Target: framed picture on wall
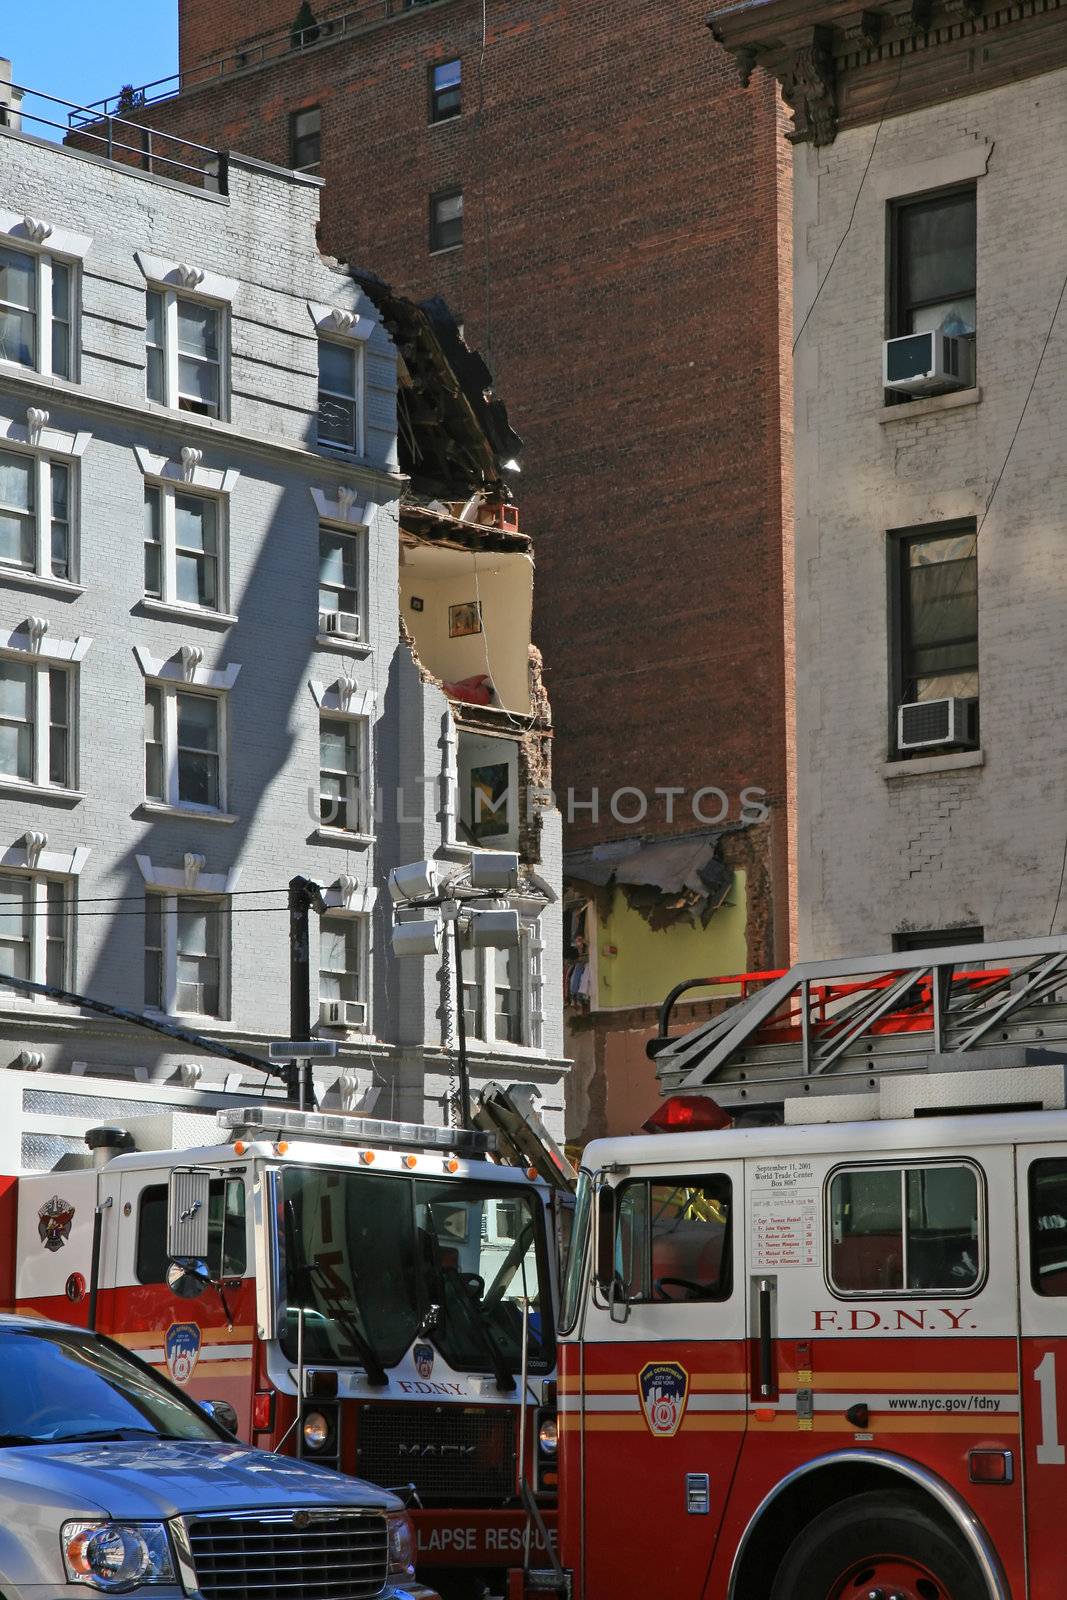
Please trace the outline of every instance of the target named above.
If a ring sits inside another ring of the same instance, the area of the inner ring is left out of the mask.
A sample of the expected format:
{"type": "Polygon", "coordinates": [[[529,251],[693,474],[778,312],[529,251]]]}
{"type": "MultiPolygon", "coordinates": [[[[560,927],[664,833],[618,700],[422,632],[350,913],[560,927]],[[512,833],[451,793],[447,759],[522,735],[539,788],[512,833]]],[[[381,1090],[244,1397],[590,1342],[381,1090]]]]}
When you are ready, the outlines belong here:
{"type": "Polygon", "coordinates": [[[507,762],[472,767],[470,775],[471,795],[470,830],[474,840],[478,842],[507,835],[510,826],[509,811],[509,767],[507,762]]]}
{"type": "Polygon", "coordinates": [[[453,638],[479,634],[483,631],[482,626],[481,603],[477,600],[449,606],[449,636],[453,638]]]}

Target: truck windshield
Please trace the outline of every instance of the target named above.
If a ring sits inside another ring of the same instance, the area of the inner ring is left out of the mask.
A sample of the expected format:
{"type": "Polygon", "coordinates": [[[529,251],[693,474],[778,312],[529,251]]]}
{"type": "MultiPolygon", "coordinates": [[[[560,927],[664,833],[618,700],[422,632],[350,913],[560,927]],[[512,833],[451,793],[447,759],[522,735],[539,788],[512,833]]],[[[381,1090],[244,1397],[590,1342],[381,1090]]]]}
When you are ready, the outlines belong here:
{"type": "Polygon", "coordinates": [[[79,1330],[51,1328],[35,1329],[0,1329],[0,1363],[5,1377],[0,1389],[0,1446],[157,1438],[218,1442],[221,1434],[196,1408],[148,1369],[111,1343],[79,1330]]]}
{"type": "Polygon", "coordinates": [[[455,1370],[487,1372],[502,1364],[515,1373],[520,1367],[524,1300],[529,1302],[528,1360],[531,1371],[545,1371],[551,1365],[553,1330],[548,1301],[544,1209],[539,1194],[518,1184],[408,1177],[379,1173],[293,1168],[281,1173],[287,1313],[282,1328],[283,1349],[290,1360],[297,1359],[297,1307],[304,1306],[304,1361],[365,1365],[367,1347],[383,1366],[395,1365],[421,1333],[455,1370]]]}

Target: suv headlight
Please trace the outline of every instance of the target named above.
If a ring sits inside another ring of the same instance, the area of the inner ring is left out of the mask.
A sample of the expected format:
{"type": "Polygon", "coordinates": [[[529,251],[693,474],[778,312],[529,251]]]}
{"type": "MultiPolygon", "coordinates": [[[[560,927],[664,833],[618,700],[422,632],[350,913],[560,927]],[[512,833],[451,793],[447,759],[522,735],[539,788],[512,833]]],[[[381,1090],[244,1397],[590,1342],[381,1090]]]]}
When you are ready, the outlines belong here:
{"type": "Polygon", "coordinates": [[[388,1514],[389,1576],[410,1577],[414,1575],[415,1565],[416,1541],[414,1526],[410,1517],[405,1512],[388,1514]]]}
{"type": "Polygon", "coordinates": [[[149,1583],[175,1582],[175,1574],[167,1530],[163,1523],[105,1521],[92,1523],[70,1522],[63,1526],[61,1535],[64,1563],[69,1580],[109,1592],[121,1592],[149,1583]]]}

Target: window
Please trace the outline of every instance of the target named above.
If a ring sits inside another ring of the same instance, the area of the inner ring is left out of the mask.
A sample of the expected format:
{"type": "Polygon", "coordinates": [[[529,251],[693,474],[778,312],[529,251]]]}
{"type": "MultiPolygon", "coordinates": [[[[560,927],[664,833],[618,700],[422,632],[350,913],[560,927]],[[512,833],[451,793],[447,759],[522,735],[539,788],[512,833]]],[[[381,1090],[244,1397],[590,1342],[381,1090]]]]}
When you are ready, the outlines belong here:
{"type": "Polygon", "coordinates": [[[459,189],[430,196],[430,230],[429,247],[431,252],[445,251],[463,245],[463,194],[459,189]]]}
{"type": "Polygon", "coordinates": [[[68,929],[73,927],[73,881],[32,874],[1,874],[0,879],[0,974],[66,987],[70,976],[68,960],[68,929]]]}
{"type": "Polygon", "coordinates": [[[0,249],[0,360],[67,380],[72,377],[72,266],[48,254],[33,254],[2,245],[0,249]]]}
{"type": "Polygon", "coordinates": [[[223,949],[223,922],[228,906],[219,901],[191,895],[164,895],[152,893],[145,897],[145,1005],[163,1012],[222,1017],[223,949]]]}
{"type": "Polygon", "coordinates": [[[641,1180],[624,1184],[618,1191],[615,1249],[615,1265],[627,1302],[663,1302],[722,1301],[732,1292],[732,1269],[730,1245],[732,1189],[727,1177],[704,1175],[695,1179],[641,1180]]]}
{"type": "Polygon", "coordinates": [[[31,661],[0,657],[0,776],[42,786],[69,789],[73,787],[73,703],[71,669],[51,665],[34,656],[31,661]]]}
{"type": "MultiPolygon", "coordinates": [[[[242,1277],[247,1269],[246,1200],[244,1181],[238,1177],[212,1179],[209,1188],[208,1264],[215,1278],[242,1277]]],[[[135,1273],[140,1284],[163,1284],[166,1280],[168,1261],[166,1249],[168,1194],[166,1184],[152,1184],[142,1190],[138,1214],[135,1273]]]]}
{"type": "Polygon", "coordinates": [[[146,685],[145,714],[145,795],[149,801],[203,811],[220,811],[225,807],[222,765],[222,743],[223,705],[218,696],[180,690],[156,683],[146,685]]]}
{"type": "Polygon", "coordinates": [[[336,619],[332,626],[337,631],[359,639],[362,634],[362,577],[363,547],[358,536],[327,526],[321,526],[319,534],[319,596],[320,630],[329,625],[323,619],[329,616],[336,619]]]}
{"type": "Polygon", "coordinates": [[[290,122],[290,162],[293,170],[315,174],[319,172],[321,153],[321,108],[311,107],[293,113],[290,122]]]}
{"type": "Polygon", "coordinates": [[[897,704],[954,697],[977,700],[979,690],[977,541],[974,523],[965,523],[950,531],[912,533],[891,538],[890,554],[895,573],[897,613],[896,626],[895,700],[897,704]]]}
{"type": "Polygon", "coordinates": [[[72,573],[71,506],[71,468],[66,464],[43,455],[0,450],[0,568],[16,569],[28,574],[70,581],[72,573]]]}
{"type": "Polygon", "coordinates": [[[437,123],[457,117],[461,111],[461,63],[459,59],[431,66],[429,73],[430,105],[430,123],[437,123]]]}
{"type": "Polygon", "coordinates": [[[1032,1161],[1028,1176],[1031,1283],[1036,1294],[1051,1297],[1067,1297],[1067,1158],[1056,1157],[1032,1161]]]}
{"type": "Polygon", "coordinates": [[[172,290],[148,289],[146,307],[147,398],[162,405],[214,417],[222,416],[222,307],[182,297],[172,290]]]}
{"type": "Polygon", "coordinates": [[[944,328],[949,334],[974,333],[976,310],[976,189],[972,187],[894,204],[890,212],[891,333],[894,337],[944,328]]]}
{"type": "Polygon", "coordinates": [[[366,955],[367,923],[365,917],[325,917],[320,924],[319,943],[319,1001],[337,1003],[340,1007],[336,1026],[365,1027],[367,994],[366,975],[366,955]]]}
{"type": "Polygon", "coordinates": [[[542,990],[539,929],[534,920],[520,923],[520,944],[510,949],[463,949],[461,957],[465,1026],[468,1038],[490,1044],[541,1048],[542,990]]]}
{"type": "Polygon", "coordinates": [[[144,595],[167,603],[220,612],[225,602],[221,554],[223,511],[221,502],[213,497],[181,491],[170,483],[145,485],[144,568],[144,595]]]}
{"type": "Polygon", "coordinates": [[[832,1176],[829,1191],[829,1277],[831,1288],[839,1294],[934,1293],[968,1293],[977,1288],[983,1269],[979,1172],[970,1165],[942,1162],[912,1167],[885,1166],[840,1170],[832,1176]]]}
{"type": "Polygon", "coordinates": [[[359,719],[324,716],[320,717],[320,821],[324,826],[359,834],[364,832],[364,804],[363,759],[364,725],[359,719]]]}
{"type": "Polygon", "coordinates": [[[354,347],[336,342],[319,339],[319,386],[318,439],[321,443],[352,451],[357,450],[359,442],[359,411],[357,397],[357,379],[359,368],[359,355],[354,347]]]}

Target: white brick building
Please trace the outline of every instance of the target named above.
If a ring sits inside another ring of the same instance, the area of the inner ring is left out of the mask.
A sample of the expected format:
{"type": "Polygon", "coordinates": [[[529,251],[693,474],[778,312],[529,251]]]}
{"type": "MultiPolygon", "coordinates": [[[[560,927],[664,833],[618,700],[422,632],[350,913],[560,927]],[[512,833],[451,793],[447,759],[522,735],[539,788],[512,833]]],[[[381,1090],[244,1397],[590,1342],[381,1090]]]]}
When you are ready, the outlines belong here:
{"type": "MultiPolygon", "coordinates": [[[[35,137],[33,114],[51,114],[27,95],[19,129],[0,123],[0,971],[53,982],[120,1006],[178,1017],[193,1029],[255,1055],[289,1032],[287,881],[301,873],[325,885],[327,916],[313,921],[312,1001],[341,1000],[338,1062],[317,1073],[329,1102],[439,1122],[452,1068],[454,982],[445,958],[397,973],[386,874],[397,862],[430,855],[462,868],[471,843],[455,826],[456,719],[439,681],[452,679],[447,620],[430,674],[398,632],[401,549],[423,550],[400,526],[396,348],[374,305],[348,272],[315,251],[319,180],[153,138],[153,172],[35,137]]],[[[525,937],[521,953],[471,995],[473,1078],[534,1081],[561,1126],[558,818],[552,812],[523,832],[525,937]]],[[[0,993],[0,1065],[218,1086],[241,1067],[42,998],[0,993]]],[[[465,595],[503,563],[528,574],[531,557],[518,537],[503,555],[481,528],[445,518],[430,554],[465,595]]],[[[528,694],[486,709],[493,750],[510,749],[539,724],[528,694]]],[[[426,628],[439,624],[436,590],[425,597],[426,628]]],[[[487,592],[484,629],[506,619],[487,592]]]]}
{"type": "Polygon", "coordinates": [[[1056,904],[1067,826],[1061,783],[1067,754],[1066,675],[1060,644],[1065,586],[1061,556],[1067,533],[1062,436],[1067,386],[1067,313],[1061,308],[1041,362],[1067,270],[1067,174],[1054,158],[1067,134],[1067,22],[1062,11],[977,4],[879,5],[867,11],[766,1],[717,11],[714,30],[748,70],[760,62],[779,76],[798,123],[794,168],[799,940],[802,959],[985,934],[991,939],[1044,934],[1067,925],[1067,898],[1056,904]],[[906,396],[883,387],[883,341],[927,330],[959,334],[965,362],[973,345],[976,372],[942,393],[906,396]],[[899,708],[918,704],[939,743],[912,746],[916,719],[899,708]]]}

